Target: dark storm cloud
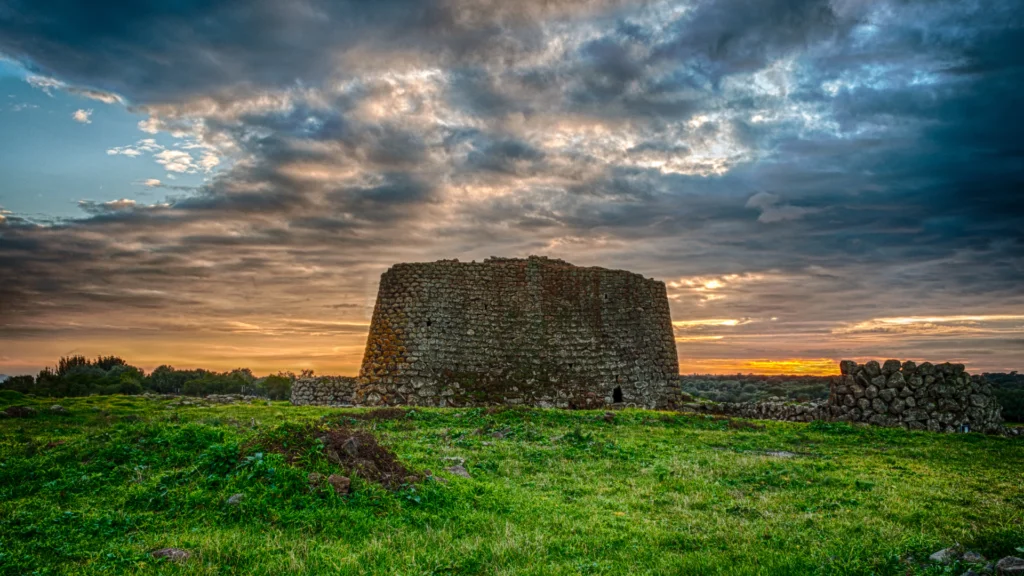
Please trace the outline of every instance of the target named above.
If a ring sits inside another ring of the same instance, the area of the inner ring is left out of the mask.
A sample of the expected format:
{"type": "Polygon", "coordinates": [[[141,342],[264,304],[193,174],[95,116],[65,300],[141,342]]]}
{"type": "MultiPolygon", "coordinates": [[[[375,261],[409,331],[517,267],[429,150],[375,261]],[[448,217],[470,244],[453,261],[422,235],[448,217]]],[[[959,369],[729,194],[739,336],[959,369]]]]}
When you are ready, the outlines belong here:
{"type": "Polygon", "coordinates": [[[841,22],[834,9],[834,2],[827,0],[704,0],[697,3],[691,11],[673,24],[672,38],[655,46],[654,54],[657,58],[691,60],[709,64],[714,79],[725,75],[761,69],[774,59],[811,46],[838,34],[849,24],[841,22]]]}
{"type": "Polygon", "coordinates": [[[538,18],[602,12],[616,7],[617,2],[571,1],[550,4],[542,1],[523,1],[512,11],[493,4],[468,1],[370,0],[297,0],[285,3],[274,0],[193,0],[167,3],[155,2],[113,1],[95,5],[69,0],[41,3],[28,0],[5,0],[0,6],[0,51],[22,60],[41,72],[56,75],[69,82],[102,88],[139,102],[168,101],[183,95],[209,92],[232,85],[276,86],[296,83],[317,83],[335,73],[333,56],[366,43],[388,49],[431,50],[459,58],[494,56],[520,45],[538,18]],[[519,36],[507,32],[511,29],[519,30],[519,36]]]}
{"type": "MultiPolygon", "coordinates": [[[[734,329],[750,338],[743,354],[770,349],[770,337],[810,338],[802,350],[818,349],[836,324],[887,316],[1024,311],[1024,196],[1024,148],[1016,128],[1024,123],[1018,95],[1024,86],[1024,26],[1014,1],[708,0],[675,3],[525,2],[513,9],[474,0],[422,2],[199,2],[89,6],[67,2],[39,3],[0,1],[0,51],[80,91],[123,95],[151,116],[151,129],[185,133],[234,162],[198,189],[151,204],[82,201],[83,219],[37,227],[18,215],[0,213],[0,264],[13,280],[0,283],[1,310],[11,323],[44,304],[59,313],[114,313],[122,306],[171,309],[185,305],[227,328],[233,315],[314,317],[325,299],[340,311],[363,312],[377,275],[389,262],[539,252],[678,281],[671,291],[676,318],[750,318],[734,329]],[[295,294],[294,282],[319,292],[315,305],[295,294]]],[[[906,350],[942,350],[937,340],[917,339],[906,350]]],[[[698,324],[691,335],[720,335],[726,327],[698,324]]],[[[1001,335],[990,338],[1005,349],[1014,339],[1001,335]]]]}

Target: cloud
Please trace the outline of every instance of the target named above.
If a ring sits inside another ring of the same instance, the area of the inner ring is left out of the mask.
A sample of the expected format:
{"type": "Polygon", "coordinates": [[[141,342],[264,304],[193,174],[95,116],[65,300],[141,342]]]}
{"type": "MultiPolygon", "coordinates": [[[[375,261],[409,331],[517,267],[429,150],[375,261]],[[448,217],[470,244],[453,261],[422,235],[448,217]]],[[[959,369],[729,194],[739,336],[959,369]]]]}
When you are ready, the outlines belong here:
{"type": "Polygon", "coordinates": [[[77,122],[87,124],[91,123],[91,116],[94,110],[90,109],[87,110],[83,109],[77,109],[72,115],[73,120],[77,122]]]}
{"type": "Polygon", "coordinates": [[[165,148],[157,143],[154,139],[148,138],[142,139],[132,145],[110,148],[105,152],[109,155],[122,155],[132,157],[136,157],[146,153],[157,153],[165,148]]]}
{"type": "Polygon", "coordinates": [[[166,169],[171,172],[183,173],[194,172],[198,169],[191,155],[186,152],[178,150],[163,150],[154,154],[154,159],[166,169]]]}
{"type": "Polygon", "coordinates": [[[53,90],[63,88],[65,84],[55,79],[41,76],[30,75],[26,77],[26,82],[33,87],[41,90],[51,97],[53,96],[53,90]]]}
{"type": "Polygon", "coordinates": [[[126,104],[125,99],[116,94],[93,89],[74,87],[69,87],[65,90],[71,94],[102,102],[106,104],[126,104]]]}
{"type": "MultiPolygon", "coordinates": [[[[515,8],[477,0],[398,2],[254,3],[241,12],[230,3],[104,5],[86,18],[76,2],[25,8],[0,24],[0,50],[31,66],[41,90],[96,90],[100,101],[131,102],[149,139],[107,150],[109,155],[152,156],[166,174],[140,184],[168,193],[159,206],[85,204],[83,219],[54,222],[8,214],[0,238],[0,264],[16,279],[0,285],[0,329],[49,330],[35,322],[107,318],[112,330],[154,326],[170,332],[231,334],[231,346],[257,346],[230,321],[257,326],[268,339],[284,332],[328,358],[311,334],[330,332],[330,326],[286,324],[287,318],[319,318],[327,301],[337,322],[362,323],[381,272],[394,262],[547,253],[579,264],[626,268],[667,281],[683,365],[723,366],[723,362],[907,355],[944,361],[964,349],[992,351],[972,358],[993,367],[1013,363],[1020,342],[1007,321],[890,323],[878,319],[1023,315],[1024,204],[1017,97],[1024,82],[1024,51],[1013,2],[766,0],[519,2],[515,8]],[[179,174],[204,174],[198,189],[166,186],[179,174]],[[196,323],[180,326],[172,313],[187,305],[196,323]],[[179,138],[179,144],[158,145],[156,133],[179,138]],[[296,297],[297,277],[310,297],[296,297]]],[[[358,355],[360,336],[343,332],[344,353],[358,355]]]]}
{"type": "Polygon", "coordinates": [[[798,219],[807,215],[820,211],[816,209],[807,208],[789,205],[782,203],[779,196],[766,192],[759,192],[749,198],[745,206],[747,208],[757,209],[761,211],[758,221],[764,223],[772,223],[798,219]]]}
{"type": "Polygon", "coordinates": [[[61,90],[73,95],[99,101],[108,104],[127,104],[126,100],[118,94],[95,89],[76,86],[71,86],[59,80],[49,77],[34,75],[30,75],[26,77],[26,82],[35,88],[40,89],[52,98],[54,90],[61,90]]]}

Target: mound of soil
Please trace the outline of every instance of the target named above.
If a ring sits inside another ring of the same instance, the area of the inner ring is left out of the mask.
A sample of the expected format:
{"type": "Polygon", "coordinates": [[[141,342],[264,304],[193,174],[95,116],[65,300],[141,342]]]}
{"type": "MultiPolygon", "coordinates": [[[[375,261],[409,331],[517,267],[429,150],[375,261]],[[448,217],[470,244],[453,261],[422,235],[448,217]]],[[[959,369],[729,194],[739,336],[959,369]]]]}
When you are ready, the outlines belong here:
{"type": "Polygon", "coordinates": [[[25,418],[34,416],[37,411],[33,408],[25,406],[11,406],[2,412],[3,416],[11,418],[25,418]]]}
{"type": "MultiPolygon", "coordinates": [[[[330,462],[338,466],[349,476],[353,475],[393,490],[419,481],[418,477],[399,462],[394,452],[379,443],[375,435],[370,432],[342,426],[313,425],[294,427],[283,426],[245,444],[242,449],[243,454],[257,447],[267,451],[282,454],[290,464],[294,464],[312,450],[316,450],[319,442],[323,453],[330,462]]],[[[403,418],[405,413],[401,410],[396,410],[403,418]]],[[[384,412],[390,409],[382,409],[374,412],[384,412]]]]}
{"type": "Polygon", "coordinates": [[[415,483],[418,479],[399,462],[395,454],[389,449],[379,444],[375,436],[369,432],[342,427],[330,429],[319,437],[324,446],[324,453],[331,462],[337,464],[350,473],[393,490],[407,483],[415,483]]]}

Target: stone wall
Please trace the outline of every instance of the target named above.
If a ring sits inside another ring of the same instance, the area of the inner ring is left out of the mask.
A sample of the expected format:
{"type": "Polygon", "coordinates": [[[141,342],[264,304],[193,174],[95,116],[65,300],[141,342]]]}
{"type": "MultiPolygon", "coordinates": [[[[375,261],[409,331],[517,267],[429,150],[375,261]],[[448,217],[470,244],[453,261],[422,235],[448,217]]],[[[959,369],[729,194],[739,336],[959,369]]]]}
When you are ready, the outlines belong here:
{"type": "Polygon", "coordinates": [[[303,376],[295,379],[292,384],[291,395],[291,402],[296,405],[310,405],[349,406],[354,404],[354,392],[357,378],[342,376],[325,376],[315,377],[303,376]]]}
{"type": "Polygon", "coordinates": [[[560,260],[532,256],[525,259],[490,258],[481,263],[461,263],[456,260],[395,265],[382,275],[356,394],[357,403],[451,406],[501,404],[593,408],[619,403],[650,407],[669,407],[678,391],[678,362],[665,284],[627,271],[577,267],[560,260]]]}
{"type": "Polygon", "coordinates": [[[874,360],[861,365],[851,361],[840,362],[841,377],[833,379],[830,391],[829,404],[839,409],[838,420],[948,432],[961,431],[991,432],[999,430],[1002,421],[1000,405],[993,395],[991,386],[980,376],[972,376],[964,371],[964,365],[947,363],[935,365],[927,362],[918,365],[911,361],[886,360],[883,365],[874,360]]]}

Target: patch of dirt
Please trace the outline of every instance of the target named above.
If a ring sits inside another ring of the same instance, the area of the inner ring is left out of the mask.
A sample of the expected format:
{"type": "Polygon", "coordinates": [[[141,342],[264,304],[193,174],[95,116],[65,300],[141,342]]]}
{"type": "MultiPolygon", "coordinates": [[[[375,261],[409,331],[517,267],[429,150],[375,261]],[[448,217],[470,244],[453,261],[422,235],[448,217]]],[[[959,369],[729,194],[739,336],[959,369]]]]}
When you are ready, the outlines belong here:
{"type": "Polygon", "coordinates": [[[767,451],[763,454],[770,457],[787,459],[792,458],[798,456],[798,454],[792,452],[779,450],[781,451],[767,451]]]}
{"type": "Polygon", "coordinates": [[[337,464],[350,473],[393,490],[407,483],[412,483],[417,480],[409,470],[399,462],[393,451],[379,444],[375,436],[369,432],[342,427],[336,427],[329,430],[319,437],[324,446],[324,453],[331,462],[337,464]]]}
{"type": "Polygon", "coordinates": [[[12,406],[3,411],[3,413],[6,417],[17,418],[25,418],[34,416],[36,414],[36,410],[30,407],[24,406],[12,406]]]}
{"type": "MultiPolygon", "coordinates": [[[[393,451],[379,443],[375,435],[368,431],[342,426],[307,425],[300,427],[283,426],[246,443],[242,450],[243,455],[257,445],[266,451],[282,454],[290,464],[294,464],[302,456],[322,445],[322,452],[331,463],[337,465],[349,476],[357,476],[367,481],[376,483],[392,490],[398,489],[404,484],[411,484],[419,481],[419,477],[400,463],[393,451]]],[[[397,409],[382,409],[376,412],[394,410],[404,415],[404,411],[397,409]]]]}

